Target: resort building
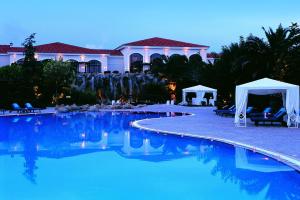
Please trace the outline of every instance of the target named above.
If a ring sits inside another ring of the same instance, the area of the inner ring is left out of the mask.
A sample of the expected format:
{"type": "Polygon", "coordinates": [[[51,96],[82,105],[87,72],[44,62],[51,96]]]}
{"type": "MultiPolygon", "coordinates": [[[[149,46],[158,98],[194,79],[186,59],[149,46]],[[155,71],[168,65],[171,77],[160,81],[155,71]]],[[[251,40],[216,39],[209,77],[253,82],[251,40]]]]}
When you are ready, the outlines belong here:
{"type": "MultiPolygon", "coordinates": [[[[78,72],[89,73],[94,73],[92,72],[100,73],[106,71],[118,71],[122,73],[128,71],[134,71],[136,65],[142,66],[141,70],[145,70],[153,60],[162,56],[162,55],[169,56],[176,54],[190,56],[194,54],[200,54],[204,62],[209,62],[207,56],[207,50],[210,46],[196,44],[161,38],[155,37],[150,39],[141,40],[120,45],[120,46],[115,49],[110,50],[104,49],[90,49],[58,42],[35,46],[36,52],[35,56],[38,61],[42,61],[51,59],[54,60],[60,60],[78,63],[78,72]]],[[[0,67],[12,64],[13,63],[22,63],[24,59],[24,47],[15,47],[12,45],[0,45],[0,67]]]]}

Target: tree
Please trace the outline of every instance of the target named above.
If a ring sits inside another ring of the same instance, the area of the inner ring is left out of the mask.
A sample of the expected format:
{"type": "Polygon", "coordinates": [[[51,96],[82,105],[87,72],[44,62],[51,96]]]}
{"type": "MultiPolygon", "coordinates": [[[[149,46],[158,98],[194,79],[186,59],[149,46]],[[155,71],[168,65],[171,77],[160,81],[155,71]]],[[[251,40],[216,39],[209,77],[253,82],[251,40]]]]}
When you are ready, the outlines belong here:
{"type": "Polygon", "coordinates": [[[35,57],[35,51],[34,44],[36,43],[35,38],[36,33],[32,33],[28,38],[26,38],[22,45],[24,46],[24,54],[25,56],[23,66],[24,77],[32,86],[38,84],[39,84],[40,79],[41,75],[41,65],[38,63],[36,58],[35,57]]]}
{"type": "Polygon", "coordinates": [[[296,84],[300,84],[299,74],[300,59],[299,55],[300,51],[300,30],[298,24],[292,24],[291,26],[284,28],[281,24],[274,30],[271,28],[267,29],[263,28],[265,39],[250,34],[245,40],[242,36],[238,43],[232,43],[228,46],[223,47],[220,59],[214,64],[215,65],[207,70],[203,76],[208,77],[216,77],[211,79],[212,80],[211,85],[215,82],[215,86],[218,90],[218,93],[221,94],[222,98],[230,98],[234,97],[235,86],[247,82],[262,78],[267,77],[296,84]]]}

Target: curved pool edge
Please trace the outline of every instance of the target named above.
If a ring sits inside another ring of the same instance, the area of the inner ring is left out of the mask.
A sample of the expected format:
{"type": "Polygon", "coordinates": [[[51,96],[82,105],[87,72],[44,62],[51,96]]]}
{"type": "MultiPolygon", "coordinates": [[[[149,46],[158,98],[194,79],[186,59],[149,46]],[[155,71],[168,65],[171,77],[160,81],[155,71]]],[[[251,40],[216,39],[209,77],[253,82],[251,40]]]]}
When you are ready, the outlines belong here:
{"type": "MultiPolygon", "coordinates": [[[[172,131],[158,129],[146,127],[139,124],[139,123],[147,121],[149,121],[152,119],[143,119],[141,120],[137,120],[132,122],[131,126],[140,129],[163,134],[170,134],[185,137],[192,137],[194,138],[203,139],[225,143],[230,145],[242,147],[249,150],[263,154],[270,157],[291,167],[300,172],[300,161],[296,159],[295,159],[290,156],[273,151],[265,149],[264,148],[236,141],[218,137],[201,135],[188,133],[172,131]]],[[[196,114],[190,113],[189,117],[196,114]]],[[[178,116],[181,117],[183,116],[178,116]]]]}

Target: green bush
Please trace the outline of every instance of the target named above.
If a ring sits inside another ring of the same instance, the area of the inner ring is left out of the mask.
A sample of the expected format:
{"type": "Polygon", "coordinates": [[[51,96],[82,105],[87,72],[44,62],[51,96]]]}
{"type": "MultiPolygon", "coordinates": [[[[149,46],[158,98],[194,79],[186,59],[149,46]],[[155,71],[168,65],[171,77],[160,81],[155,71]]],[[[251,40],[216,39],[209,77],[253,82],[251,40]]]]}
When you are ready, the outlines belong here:
{"type": "Polygon", "coordinates": [[[166,85],[157,83],[151,83],[144,85],[142,94],[139,99],[143,101],[149,101],[153,103],[161,103],[166,101],[169,97],[168,91],[166,87],[166,85]]]}
{"type": "Polygon", "coordinates": [[[15,64],[10,65],[12,66],[8,66],[0,67],[0,80],[12,81],[19,80],[23,78],[22,67],[22,66],[15,64]]]}

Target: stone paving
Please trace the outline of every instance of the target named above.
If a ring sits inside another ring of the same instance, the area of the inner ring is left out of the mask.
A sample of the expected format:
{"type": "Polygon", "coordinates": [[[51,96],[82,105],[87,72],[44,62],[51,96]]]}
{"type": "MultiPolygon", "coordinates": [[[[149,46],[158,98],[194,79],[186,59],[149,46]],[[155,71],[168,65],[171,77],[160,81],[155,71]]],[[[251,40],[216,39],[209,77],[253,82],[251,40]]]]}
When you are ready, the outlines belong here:
{"type": "Polygon", "coordinates": [[[145,128],[165,132],[196,137],[209,138],[243,146],[248,147],[269,155],[293,165],[298,169],[300,169],[300,128],[291,128],[275,126],[260,126],[256,127],[251,121],[248,122],[247,127],[243,128],[234,127],[233,118],[217,116],[213,111],[214,108],[210,107],[194,107],[158,105],[153,105],[151,106],[147,106],[136,110],[144,111],[183,112],[192,113],[195,115],[188,116],[165,118],[142,120],[134,123],[141,128],[145,128]]]}

